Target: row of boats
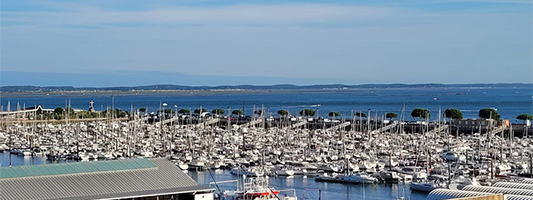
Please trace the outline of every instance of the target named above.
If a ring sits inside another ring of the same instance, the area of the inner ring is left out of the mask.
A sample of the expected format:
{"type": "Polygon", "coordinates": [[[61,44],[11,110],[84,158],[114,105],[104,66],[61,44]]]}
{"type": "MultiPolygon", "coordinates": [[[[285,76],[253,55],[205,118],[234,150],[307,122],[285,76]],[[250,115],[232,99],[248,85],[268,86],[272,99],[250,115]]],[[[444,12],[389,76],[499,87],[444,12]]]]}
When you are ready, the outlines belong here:
{"type": "Polygon", "coordinates": [[[444,123],[420,124],[421,133],[403,133],[402,123],[393,123],[380,125],[339,123],[330,127],[319,129],[305,128],[306,121],[297,121],[287,126],[265,128],[262,124],[265,120],[260,117],[244,124],[226,124],[221,120],[207,119],[196,124],[180,124],[179,120],[173,119],[152,123],[140,118],[124,122],[111,120],[107,121],[81,122],[64,124],[42,123],[25,123],[13,124],[0,128],[0,150],[6,150],[21,156],[45,156],[52,161],[74,160],[83,161],[107,159],[120,159],[130,157],[165,157],[171,160],[180,168],[189,170],[228,169],[234,174],[249,177],[306,175],[315,177],[315,181],[326,181],[369,184],[387,182],[411,182],[411,189],[429,191],[436,188],[465,184],[472,182],[489,182],[497,177],[509,177],[527,174],[531,169],[531,152],[533,152],[533,140],[529,138],[516,138],[509,134],[479,134],[455,135],[451,133],[444,123]]]}

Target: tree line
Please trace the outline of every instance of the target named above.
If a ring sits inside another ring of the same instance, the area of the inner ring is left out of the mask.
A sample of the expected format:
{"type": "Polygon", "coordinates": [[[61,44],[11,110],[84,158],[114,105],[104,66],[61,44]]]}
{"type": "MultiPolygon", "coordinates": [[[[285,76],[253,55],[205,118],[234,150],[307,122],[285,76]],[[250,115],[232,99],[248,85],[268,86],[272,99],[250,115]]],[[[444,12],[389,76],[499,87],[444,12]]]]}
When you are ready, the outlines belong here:
{"type": "MultiPolygon", "coordinates": [[[[54,119],[58,120],[65,119],[67,116],[71,119],[106,117],[112,117],[121,118],[130,116],[129,111],[123,111],[119,108],[113,109],[109,108],[101,112],[95,112],[83,111],[75,112],[73,108],[67,107],[68,108],[56,107],[53,112],[44,114],[45,119],[54,119]]],[[[479,110],[478,117],[484,119],[488,119],[501,120],[501,115],[493,108],[484,108],[479,110]]],[[[411,117],[420,120],[429,119],[431,115],[429,110],[424,108],[417,108],[411,111],[411,117]]],[[[443,116],[449,119],[463,119],[463,114],[459,109],[453,108],[449,108],[444,111],[443,116]]],[[[316,110],[312,109],[302,109],[299,113],[301,116],[312,117],[316,115],[316,110]]],[[[529,120],[533,120],[533,115],[524,113],[517,116],[516,119],[524,121],[529,120]]],[[[215,115],[222,115],[226,114],[226,110],[217,107],[210,112],[215,115]]],[[[392,120],[398,117],[398,114],[393,112],[389,112],[385,114],[385,118],[392,120]]],[[[282,117],[288,117],[290,114],[288,110],[277,110],[277,114],[282,117]]],[[[158,113],[175,114],[176,111],[170,108],[158,111],[158,113]]],[[[183,115],[191,115],[191,110],[187,109],[181,109],[176,112],[183,115]]],[[[192,113],[199,114],[207,112],[209,111],[206,108],[194,109],[192,113]]],[[[342,115],[337,111],[328,112],[328,116],[334,118],[339,117],[342,115]]],[[[355,112],[353,116],[361,118],[367,118],[367,114],[364,112],[355,112]]],[[[241,116],[245,113],[241,110],[237,109],[230,112],[232,115],[241,116]]],[[[264,111],[258,110],[253,113],[261,116],[264,111]]],[[[140,108],[139,112],[144,113],[146,112],[146,108],[140,108]]]]}
{"type": "Polygon", "coordinates": [[[109,117],[122,118],[130,116],[130,113],[127,111],[123,111],[119,108],[114,109],[108,108],[108,109],[101,112],[79,111],[76,112],[73,108],[69,107],[64,108],[60,107],[56,107],[53,112],[43,114],[44,119],[51,119],[60,120],[65,119],[68,117],[70,119],[77,119],[94,118],[109,117]]]}

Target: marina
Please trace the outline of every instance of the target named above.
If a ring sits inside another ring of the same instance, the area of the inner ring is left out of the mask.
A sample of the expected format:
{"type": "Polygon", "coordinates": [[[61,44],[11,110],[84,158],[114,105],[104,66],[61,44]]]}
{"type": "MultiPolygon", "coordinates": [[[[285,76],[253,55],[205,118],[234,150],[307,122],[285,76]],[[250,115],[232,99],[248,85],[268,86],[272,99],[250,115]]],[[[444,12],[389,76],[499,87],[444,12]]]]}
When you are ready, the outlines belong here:
{"type": "MultiPolygon", "coordinates": [[[[294,191],[286,199],[296,195],[300,199],[353,199],[424,199],[430,191],[442,188],[461,189],[468,185],[491,185],[497,182],[517,182],[531,175],[533,141],[528,133],[533,131],[518,123],[511,123],[507,120],[475,119],[454,120],[440,116],[435,120],[421,119],[414,121],[400,120],[412,116],[411,111],[401,111],[396,119],[383,118],[368,109],[364,118],[362,112],[348,115],[354,117],[324,117],[297,115],[272,115],[262,106],[253,106],[248,116],[228,109],[223,113],[215,108],[211,112],[203,107],[196,108],[197,112],[180,113],[178,108],[162,102],[159,107],[162,112],[141,111],[132,105],[129,114],[121,118],[119,110],[105,112],[93,111],[101,116],[93,118],[77,118],[69,112],[62,120],[43,119],[47,112],[53,113],[55,109],[49,109],[38,106],[33,109],[15,109],[3,114],[0,135],[1,167],[32,165],[43,165],[57,163],[97,162],[103,160],[118,160],[134,158],[166,158],[200,184],[218,189],[214,195],[235,194],[244,195],[251,187],[230,192],[236,186],[225,185],[227,180],[240,180],[242,185],[249,180],[263,180],[260,185],[269,185],[277,191],[294,191]]],[[[86,109],[72,110],[73,114],[89,112],[86,109]]],[[[270,193],[257,193],[269,198],[270,193]]],[[[438,115],[442,116],[443,110],[438,110],[438,115]]]]}
{"type": "Polygon", "coordinates": [[[51,0],[47,1],[1,1],[0,25],[0,200],[92,200],[96,199],[151,200],[533,200],[533,77],[532,0],[348,1],[335,0],[289,1],[162,1],[100,0],[78,1],[51,0]]]}

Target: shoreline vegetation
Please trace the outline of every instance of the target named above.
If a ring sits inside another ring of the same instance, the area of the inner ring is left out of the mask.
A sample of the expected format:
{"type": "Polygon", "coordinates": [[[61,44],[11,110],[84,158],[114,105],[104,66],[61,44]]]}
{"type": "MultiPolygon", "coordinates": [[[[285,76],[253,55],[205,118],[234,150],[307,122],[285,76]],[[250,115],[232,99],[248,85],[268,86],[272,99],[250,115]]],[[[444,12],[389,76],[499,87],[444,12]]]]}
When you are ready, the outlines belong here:
{"type": "Polygon", "coordinates": [[[221,86],[194,86],[172,85],[157,85],[139,86],[117,87],[85,87],[63,86],[0,86],[0,94],[7,95],[16,95],[39,94],[53,95],[74,94],[100,94],[111,93],[115,94],[168,93],[206,93],[229,92],[247,93],[254,92],[260,93],[267,92],[298,91],[303,91],[346,90],[357,90],[380,89],[420,89],[441,88],[445,89],[454,88],[474,89],[487,88],[517,88],[533,88],[533,84],[529,83],[500,83],[488,84],[484,83],[480,84],[437,84],[432,83],[428,84],[373,84],[351,85],[336,84],[320,85],[306,85],[302,86],[286,84],[278,85],[237,85],[231,86],[227,85],[221,86]]]}

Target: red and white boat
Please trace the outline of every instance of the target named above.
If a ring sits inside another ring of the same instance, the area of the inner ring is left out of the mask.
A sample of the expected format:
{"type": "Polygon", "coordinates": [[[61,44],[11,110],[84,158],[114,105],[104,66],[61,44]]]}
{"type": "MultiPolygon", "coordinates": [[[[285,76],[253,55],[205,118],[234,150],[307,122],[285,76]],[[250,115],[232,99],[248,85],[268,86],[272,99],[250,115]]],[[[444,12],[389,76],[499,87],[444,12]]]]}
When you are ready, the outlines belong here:
{"type": "Polygon", "coordinates": [[[238,187],[234,190],[227,190],[223,192],[221,196],[216,199],[223,200],[280,200],[297,200],[296,193],[294,189],[290,190],[276,190],[270,186],[269,182],[268,177],[260,176],[262,177],[248,178],[244,175],[242,181],[237,180],[231,181],[223,181],[218,183],[236,182],[238,187]],[[280,194],[283,193],[283,195],[280,194]]]}

